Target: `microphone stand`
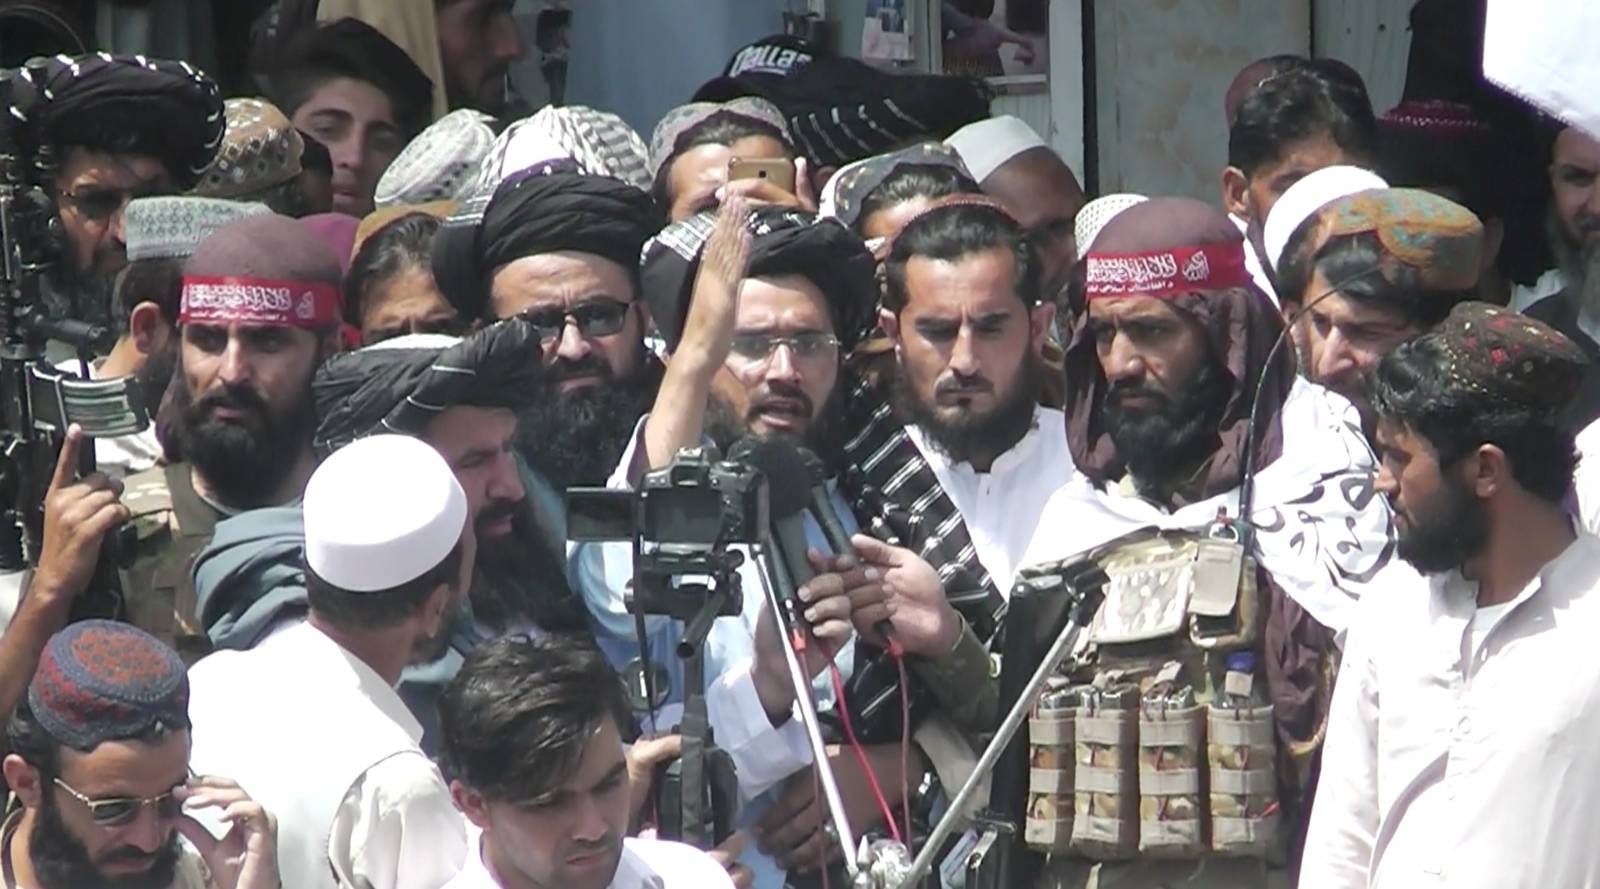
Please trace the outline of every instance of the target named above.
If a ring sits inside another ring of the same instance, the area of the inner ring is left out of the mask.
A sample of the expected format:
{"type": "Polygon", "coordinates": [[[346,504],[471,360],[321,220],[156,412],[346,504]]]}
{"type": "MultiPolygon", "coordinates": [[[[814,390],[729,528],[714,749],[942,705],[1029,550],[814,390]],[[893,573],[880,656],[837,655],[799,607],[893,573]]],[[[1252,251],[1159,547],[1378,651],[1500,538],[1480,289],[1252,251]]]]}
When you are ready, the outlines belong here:
{"type": "Polygon", "coordinates": [[[764,541],[751,546],[767,605],[781,628],[783,654],[800,712],[801,722],[806,732],[836,838],[842,850],[844,863],[851,879],[855,880],[860,870],[857,860],[856,838],[850,826],[839,791],[836,778],[828,761],[810,681],[793,647],[791,633],[794,628],[788,617],[789,604],[780,600],[770,579],[773,571],[783,570],[780,560],[773,559],[764,541]]]}
{"type": "MultiPolygon", "coordinates": [[[[965,820],[964,810],[975,794],[984,777],[991,773],[1012,739],[1030,713],[1040,692],[1050,678],[1077,649],[1080,637],[1102,604],[1107,577],[1097,564],[1087,563],[1077,572],[1071,587],[1078,595],[1067,627],[1059,634],[984,750],[972,773],[951,801],[947,810],[924,843],[909,871],[897,885],[899,889],[914,889],[932,867],[934,859],[961,821],[965,820]]],[[[986,836],[997,829],[991,826],[978,847],[992,846],[997,838],[986,836]]]]}

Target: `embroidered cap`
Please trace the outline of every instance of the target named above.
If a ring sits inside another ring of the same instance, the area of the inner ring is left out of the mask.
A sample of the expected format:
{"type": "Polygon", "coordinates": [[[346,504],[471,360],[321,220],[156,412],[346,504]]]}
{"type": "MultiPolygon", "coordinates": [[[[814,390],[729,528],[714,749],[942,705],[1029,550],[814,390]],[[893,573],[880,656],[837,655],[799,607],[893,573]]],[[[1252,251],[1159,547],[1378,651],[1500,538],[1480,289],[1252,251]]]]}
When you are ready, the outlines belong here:
{"type": "Polygon", "coordinates": [[[27,692],[28,706],[49,737],[75,750],[88,751],[107,741],[142,737],[159,724],[173,731],[190,728],[188,712],[189,688],[185,665],[177,653],[149,634],[129,624],[102,620],[89,620],[68,625],[49,640],[27,692]]]}

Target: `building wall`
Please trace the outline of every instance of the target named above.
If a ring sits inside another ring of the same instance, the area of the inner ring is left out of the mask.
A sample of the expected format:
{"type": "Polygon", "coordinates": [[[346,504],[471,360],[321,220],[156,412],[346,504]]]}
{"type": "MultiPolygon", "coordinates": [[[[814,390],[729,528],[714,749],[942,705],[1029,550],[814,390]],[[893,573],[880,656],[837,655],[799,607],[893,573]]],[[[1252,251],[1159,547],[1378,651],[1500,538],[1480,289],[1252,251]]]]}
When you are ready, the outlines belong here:
{"type": "Polygon", "coordinates": [[[1252,60],[1277,53],[1307,54],[1311,37],[1309,0],[1142,0],[1137,3],[1097,0],[1093,3],[1099,193],[1131,192],[1187,196],[1215,203],[1220,200],[1220,175],[1226,161],[1227,130],[1222,97],[1235,74],[1252,60]]]}
{"type": "Polygon", "coordinates": [[[782,31],[782,12],[791,7],[790,0],[577,0],[574,5],[567,103],[594,106],[617,113],[647,139],[663,113],[687,101],[700,84],[719,75],[733,53],[752,41],[782,31]]]}

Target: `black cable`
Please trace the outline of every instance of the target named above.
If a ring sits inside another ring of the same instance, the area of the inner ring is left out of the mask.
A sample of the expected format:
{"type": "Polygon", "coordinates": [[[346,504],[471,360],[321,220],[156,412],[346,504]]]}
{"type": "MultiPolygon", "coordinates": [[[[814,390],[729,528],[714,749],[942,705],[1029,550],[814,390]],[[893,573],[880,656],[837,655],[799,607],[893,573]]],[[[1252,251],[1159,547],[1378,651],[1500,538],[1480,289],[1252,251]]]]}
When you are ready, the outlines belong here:
{"type": "Polygon", "coordinates": [[[1284,328],[1268,352],[1251,401],[1243,458],[1243,471],[1240,489],[1238,525],[1240,545],[1247,551],[1254,531],[1253,512],[1254,481],[1257,468],[1255,464],[1257,455],[1256,438],[1258,411],[1266,382],[1280,350],[1303,315],[1325,299],[1338,294],[1350,284],[1382,269],[1375,265],[1344,278],[1286,318],[1284,328]]]}

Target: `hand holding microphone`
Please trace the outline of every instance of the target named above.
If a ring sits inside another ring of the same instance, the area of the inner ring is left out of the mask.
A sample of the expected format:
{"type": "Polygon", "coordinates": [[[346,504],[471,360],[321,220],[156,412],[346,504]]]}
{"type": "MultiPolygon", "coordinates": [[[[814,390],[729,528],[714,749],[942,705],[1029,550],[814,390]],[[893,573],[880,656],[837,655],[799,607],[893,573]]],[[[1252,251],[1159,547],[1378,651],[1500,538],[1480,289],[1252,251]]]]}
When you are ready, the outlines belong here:
{"type": "Polygon", "coordinates": [[[893,546],[858,533],[849,540],[855,555],[846,558],[852,565],[852,571],[828,576],[849,584],[844,591],[852,606],[852,621],[864,640],[876,645],[888,647],[884,632],[907,653],[932,658],[943,657],[954,648],[962,633],[962,620],[949,602],[937,573],[929,563],[908,549],[893,546]]]}

